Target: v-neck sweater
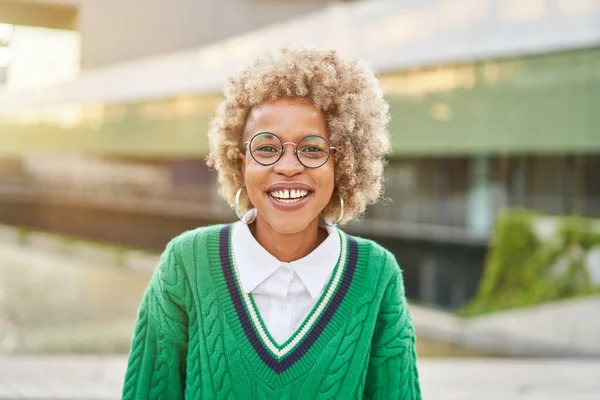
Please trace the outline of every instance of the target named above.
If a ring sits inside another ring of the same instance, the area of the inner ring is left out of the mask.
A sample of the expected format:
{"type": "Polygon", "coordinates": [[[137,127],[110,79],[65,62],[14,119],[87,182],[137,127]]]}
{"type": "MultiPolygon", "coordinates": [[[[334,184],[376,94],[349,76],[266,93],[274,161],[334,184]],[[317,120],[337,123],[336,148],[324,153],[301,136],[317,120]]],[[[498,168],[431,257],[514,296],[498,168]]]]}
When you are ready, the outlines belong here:
{"type": "Polygon", "coordinates": [[[256,239],[251,232],[248,225],[241,222],[233,223],[231,236],[232,254],[235,261],[237,276],[244,292],[250,295],[267,330],[278,343],[284,343],[303,323],[320,298],[340,258],[341,243],[339,230],[334,227],[325,227],[328,236],[313,250],[308,255],[290,262],[282,262],[266,250],[256,239]]]}
{"type": "Polygon", "coordinates": [[[241,289],[231,245],[231,225],[216,225],[185,232],[169,242],[151,279],[140,306],[134,333],[123,390],[123,399],[301,399],[421,399],[416,361],[414,330],[405,296],[401,271],[393,255],[372,241],[342,233],[340,259],[320,299],[298,330],[284,343],[279,346],[270,336],[250,296],[241,289]]]}

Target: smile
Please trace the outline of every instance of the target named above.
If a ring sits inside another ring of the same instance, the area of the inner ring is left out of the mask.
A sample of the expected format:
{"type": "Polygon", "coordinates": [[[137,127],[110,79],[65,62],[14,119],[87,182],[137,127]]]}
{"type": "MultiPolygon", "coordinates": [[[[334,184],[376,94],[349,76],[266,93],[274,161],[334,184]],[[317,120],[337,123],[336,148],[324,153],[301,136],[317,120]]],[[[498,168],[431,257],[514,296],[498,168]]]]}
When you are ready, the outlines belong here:
{"type": "Polygon", "coordinates": [[[285,189],[281,190],[274,191],[269,193],[269,196],[278,202],[285,204],[289,204],[296,203],[300,201],[309,196],[309,191],[300,189],[296,190],[290,190],[285,189]]]}

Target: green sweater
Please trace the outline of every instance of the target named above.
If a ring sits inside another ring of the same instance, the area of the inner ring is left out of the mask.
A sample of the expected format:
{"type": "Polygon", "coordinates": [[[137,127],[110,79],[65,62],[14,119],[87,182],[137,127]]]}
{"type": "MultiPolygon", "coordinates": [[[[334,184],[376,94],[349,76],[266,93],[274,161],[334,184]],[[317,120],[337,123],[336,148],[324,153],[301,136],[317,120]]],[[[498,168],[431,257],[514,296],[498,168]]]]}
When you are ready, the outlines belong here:
{"type": "Polygon", "coordinates": [[[231,225],[219,225],[188,231],[172,240],[168,245],[150,282],[141,304],[133,338],[123,390],[123,399],[236,399],[240,400],[277,399],[311,400],[316,399],[421,399],[416,363],[415,335],[405,296],[401,272],[392,254],[372,241],[342,234],[340,259],[321,298],[299,329],[281,346],[271,338],[258,312],[251,295],[244,293],[238,279],[231,244],[231,225]]]}

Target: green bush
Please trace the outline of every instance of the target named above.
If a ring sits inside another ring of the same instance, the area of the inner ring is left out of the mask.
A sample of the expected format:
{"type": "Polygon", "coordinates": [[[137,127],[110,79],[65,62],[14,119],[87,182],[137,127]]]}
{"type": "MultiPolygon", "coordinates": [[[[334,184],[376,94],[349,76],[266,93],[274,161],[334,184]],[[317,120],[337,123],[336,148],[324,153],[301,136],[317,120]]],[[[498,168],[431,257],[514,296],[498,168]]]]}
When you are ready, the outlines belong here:
{"type": "Polygon", "coordinates": [[[591,221],[574,216],[558,217],[558,227],[549,239],[542,241],[536,235],[534,225],[541,216],[533,211],[525,210],[509,210],[499,216],[495,226],[491,246],[485,264],[483,276],[476,296],[459,313],[464,316],[468,316],[532,305],[594,293],[600,293],[600,288],[592,285],[585,262],[586,253],[596,246],[600,246],[600,232],[595,232],[591,221]]]}

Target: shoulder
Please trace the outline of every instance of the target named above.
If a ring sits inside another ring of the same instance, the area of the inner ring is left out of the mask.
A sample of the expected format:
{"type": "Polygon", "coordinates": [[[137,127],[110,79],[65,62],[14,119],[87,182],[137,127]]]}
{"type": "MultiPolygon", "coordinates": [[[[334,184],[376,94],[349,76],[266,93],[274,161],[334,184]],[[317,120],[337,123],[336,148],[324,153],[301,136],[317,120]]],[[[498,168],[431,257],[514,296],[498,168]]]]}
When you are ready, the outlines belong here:
{"type": "Polygon", "coordinates": [[[379,274],[383,282],[388,282],[392,280],[402,280],[402,271],[398,263],[394,254],[380,244],[373,240],[352,235],[346,234],[349,238],[357,243],[358,248],[359,258],[367,260],[368,267],[372,272],[375,268],[379,274]]]}
{"type": "Polygon", "coordinates": [[[170,273],[176,273],[176,270],[186,273],[197,268],[198,264],[202,264],[206,262],[211,246],[216,247],[218,252],[219,235],[223,228],[228,225],[220,224],[195,228],[184,232],[176,236],[169,241],[161,256],[161,265],[170,273]]]}
{"type": "Polygon", "coordinates": [[[195,280],[199,269],[208,262],[208,256],[211,244],[218,247],[216,251],[218,255],[219,234],[226,225],[225,224],[200,227],[186,231],[176,236],[169,241],[161,255],[158,265],[154,272],[152,281],[156,281],[155,285],[164,286],[164,282],[178,282],[182,288],[186,281],[195,280]]]}
{"type": "Polygon", "coordinates": [[[196,251],[200,249],[205,251],[210,238],[218,238],[221,230],[228,225],[222,224],[212,225],[195,228],[184,232],[171,239],[166,248],[179,256],[184,255],[194,250],[196,251]]]}

